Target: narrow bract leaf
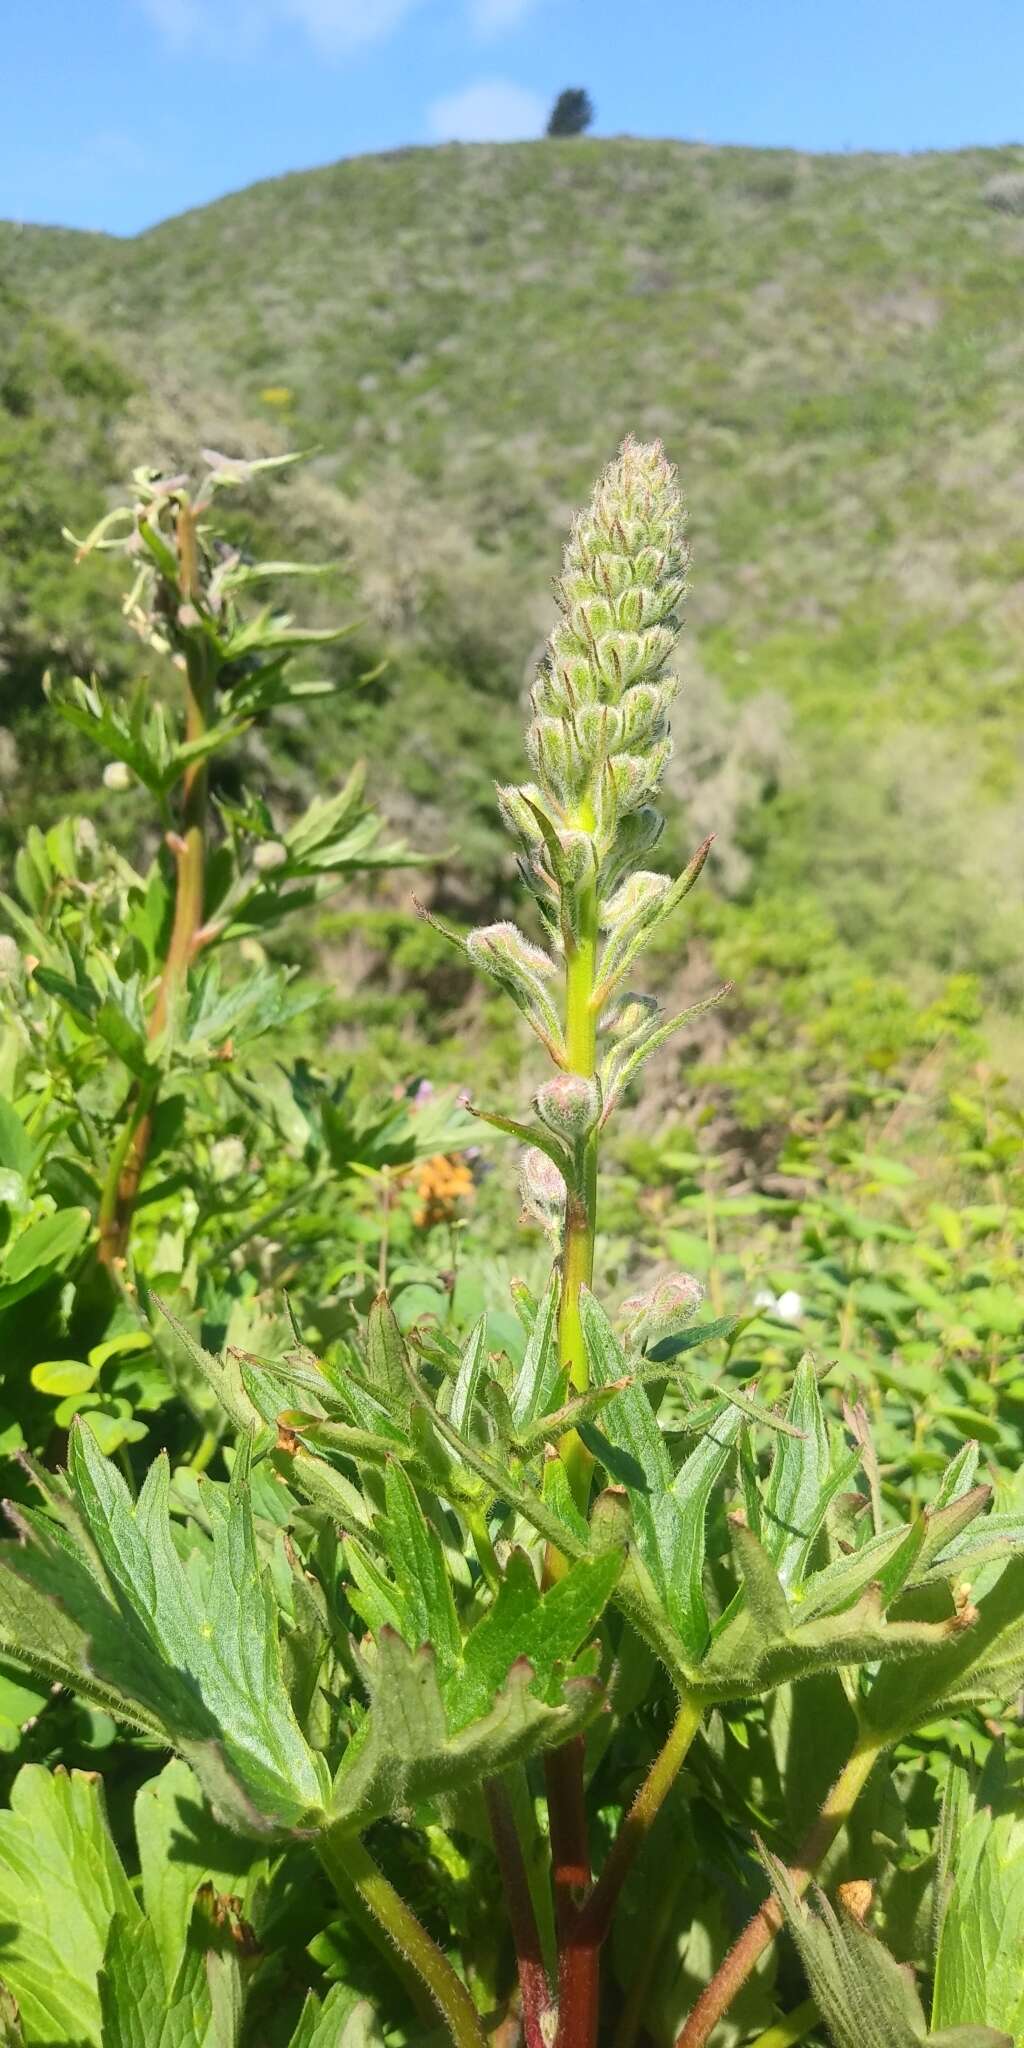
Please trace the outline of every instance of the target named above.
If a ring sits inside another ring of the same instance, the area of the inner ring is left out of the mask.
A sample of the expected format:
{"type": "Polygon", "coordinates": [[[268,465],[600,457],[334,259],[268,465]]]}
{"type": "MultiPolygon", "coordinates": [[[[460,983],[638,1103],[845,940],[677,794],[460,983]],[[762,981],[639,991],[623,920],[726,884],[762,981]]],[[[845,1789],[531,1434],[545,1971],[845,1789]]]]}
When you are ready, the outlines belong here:
{"type": "Polygon", "coordinates": [[[787,1410],[787,1418],[801,1433],[801,1439],[784,1438],[778,1443],[766,1491],[763,1520],[763,1543],[776,1565],[784,1587],[793,1580],[822,1516],[821,1503],[829,1479],[830,1456],[829,1441],[812,1359],[807,1354],[798,1366],[787,1410]]]}

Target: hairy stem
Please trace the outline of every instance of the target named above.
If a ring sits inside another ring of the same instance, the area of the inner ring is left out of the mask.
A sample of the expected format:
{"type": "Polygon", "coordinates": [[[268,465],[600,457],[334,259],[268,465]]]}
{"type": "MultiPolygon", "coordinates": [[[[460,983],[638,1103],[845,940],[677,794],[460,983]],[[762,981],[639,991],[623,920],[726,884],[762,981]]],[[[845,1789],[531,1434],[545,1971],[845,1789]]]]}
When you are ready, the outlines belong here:
{"type": "Polygon", "coordinates": [[[521,1842],[509,1798],[499,1779],[490,1779],[485,1786],[485,1799],[515,1944],[522,2005],[523,2048],[546,2048],[544,2023],[552,2009],[552,2000],[521,1842]]]}
{"type": "Polygon", "coordinates": [[[327,1830],[318,1837],[317,1847],[322,1863],[342,1895],[352,1889],[423,1984],[449,2032],[452,2048],[487,2048],[487,2036],[466,1987],[418,1919],[372,1860],[362,1841],[355,1837],[341,1838],[327,1830]]]}
{"type": "MultiPolygon", "coordinates": [[[[190,762],[182,781],[182,829],[173,841],[177,871],[172,931],[146,1033],[152,1042],[166,1027],[173,997],[185,981],[202,927],[205,872],[205,845],[208,780],[205,760],[190,762]]],[[[108,1267],[117,1264],[126,1254],[135,1202],[151,1144],[156,1098],[155,1080],[133,1090],[124,1136],[112,1155],[102,1191],[99,1212],[99,1260],[108,1267]]],[[[208,729],[213,683],[205,642],[190,641],[186,661],[186,740],[200,740],[208,729]]],[[[182,532],[182,523],[192,519],[183,509],[179,526],[179,548],[182,565],[182,597],[192,598],[194,578],[188,566],[194,557],[194,534],[182,532]]]]}
{"type": "MultiPolygon", "coordinates": [[[[782,1926],[782,1911],[773,1895],[752,1917],[695,2005],[676,2042],[676,2048],[703,2048],[717,2023],[727,2011],[782,1926]]],[[[854,1807],[885,1744],[881,1738],[864,1736],[859,1739],[800,1847],[790,1876],[798,1895],[802,1895],[854,1807]]]]}
{"type": "Polygon", "coordinates": [[[579,1736],[545,1756],[545,1770],[550,1821],[554,1889],[559,1948],[558,2006],[559,2022],[555,2048],[596,2048],[599,2007],[599,1948],[590,1940],[580,1938],[580,1902],[590,1882],[591,1872],[584,1789],[584,1738],[579,1736]]]}
{"type": "Polygon", "coordinates": [[[694,1699],[683,1698],[669,1734],[621,1824],[599,1878],[580,1912],[579,1933],[600,1945],[606,1937],[623,1884],[676,1779],[701,1722],[703,1707],[694,1699]]]}

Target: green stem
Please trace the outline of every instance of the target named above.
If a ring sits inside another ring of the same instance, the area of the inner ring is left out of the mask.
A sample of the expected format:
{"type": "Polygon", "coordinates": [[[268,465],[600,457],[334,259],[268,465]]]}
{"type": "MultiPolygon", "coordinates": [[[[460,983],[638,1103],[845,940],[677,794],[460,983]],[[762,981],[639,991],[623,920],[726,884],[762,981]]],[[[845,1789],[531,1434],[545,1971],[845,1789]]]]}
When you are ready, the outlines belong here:
{"type": "Polygon", "coordinates": [[[381,1872],[358,1837],[345,1837],[326,1831],[318,1839],[317,1846],[322,1864],[343,1896],[351,1888],[422,1982],[449,2032],[452,2048],[487,2048],[487,2036],[466,1987],[410,1908],[381,1872]]]}
{"type": "Polygon", "coordinates": [[[683,1697],[669,1734],[621,1824],[598,1881],[580,1911],[580,1933],[600,1943],[606,1937],[623,1883],[648,1836],[684,1762],[702,1720],[703,1705],[691,1697],[683,1697]]]}
{"type": "MultiPolygon", "coordinates": [[[[569,1189],[563,1238],[558,1331],[560,1361],[573,1388],[582,1393],[588,1385],[588,1368],[579,1309],[581,1287],[592,1285],[597,1208],[598,1136],[596,1129],[585,1142],[580,1186],[569,1189]]],[[[596,1015],[594,1002],[599,926],[599,909],[596,880],[584,891],[579,908],[578,935],[567,948],[565,990],[565,1043],[569,1070],[591,1080],[596,1070],[596,1015]]],[[[592,1459],[575,1431],[563,1438],[562,1456],[578,1506],[586,1512],[592,1459]]],[[[593,821],[589,812],[577,821],[583,829],[591,829],[593,821]]]]}
{"type": "MultiPolygon", "coordinates": [[[[185,981],[202,926],[205,877],[205,838],[208,782],[206,761],[191,761],[183,776],[182,830],[175,842],[177,873],[172,929],[155,1001],[147,1026],[149,1040],[158,1038],[166,1024],[174,996],[185,981]]],[[[135,1202],[149,1150],[157,1097],[156,1076],[138,1088],[126,1127],[110,1163],[101,1200],[99,1258],[103,1265],[114,1266],[126,1256],[135,1202]]],[[[206,641],[191,639],[186,652],[186,740],[195,742],[206,734],[212,700],[214,677],[206,641]]],[[[195,534],[183,507],[179,522],[179,551],[183,565],[192,560],[195,534]]],[[[192,596],[193,572],[182,568],[182,596],[192,596]]]]}
{"type": "MultiPolygon", "coordinates": [[[[676,2048],[702,2048],[782,1926],[782,1913],[775,1896],[770,1897],[748,1923],[694,2007],[677,2039],[676,2048]]],[[[858,1740],[799,1849],[798,1858],[789,1875],[799,1896],[803,1895],[841,1828],[845,1825],[886,1743],[886,1737],[862,1735],[858,1740]]]]}

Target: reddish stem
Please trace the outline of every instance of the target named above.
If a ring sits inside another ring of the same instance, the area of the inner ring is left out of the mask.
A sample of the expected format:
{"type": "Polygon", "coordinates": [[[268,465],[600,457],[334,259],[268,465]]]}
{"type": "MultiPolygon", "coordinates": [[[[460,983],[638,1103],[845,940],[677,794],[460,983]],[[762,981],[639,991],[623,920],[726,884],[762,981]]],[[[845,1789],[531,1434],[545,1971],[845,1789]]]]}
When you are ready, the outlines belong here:
{"type": "Polygon", "coordinates": [[[584,1789],[584,1739],[580,1735],[546,1756],[545,1763],[551,1838],[556,1919],[559,1941],[559,2025],[554,2048],[597,2048],[600,1976],[600,1943],[581,1929],[580,1903],[590,1883],[591,1871],[584,1789]]]}
{"type": "Polygon", "coordinates": [[[485,1784],[485,1796],[495,1849],[499,1865],[515,1943],[522,2004],[521,2014],[525,2048],[548,2048],[543,2025],[552,2010],[552,2001],[519,1833],[507,1794],[498,1780],[492,1779],[485,1784]]]}

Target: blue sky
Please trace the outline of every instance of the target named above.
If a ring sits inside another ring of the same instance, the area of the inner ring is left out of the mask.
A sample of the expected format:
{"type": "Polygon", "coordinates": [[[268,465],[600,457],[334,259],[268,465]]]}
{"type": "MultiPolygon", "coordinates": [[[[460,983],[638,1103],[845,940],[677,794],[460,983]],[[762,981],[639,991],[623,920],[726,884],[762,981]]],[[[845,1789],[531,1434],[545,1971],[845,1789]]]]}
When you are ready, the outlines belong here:
{"type": "Polygon", "coordinates": [[[1024,140],[1024,7],[1019,0],[702,0],[386,0],[0,0],[4,31],[0,81],[0,216],[128,233],[263,177],[356,153],[447,139],[507,140],[539,133],[556,91],[567,83],[587,86],[597,106],[596,133],[662,135],[820,150],[944,148],[1024,140]]]}

